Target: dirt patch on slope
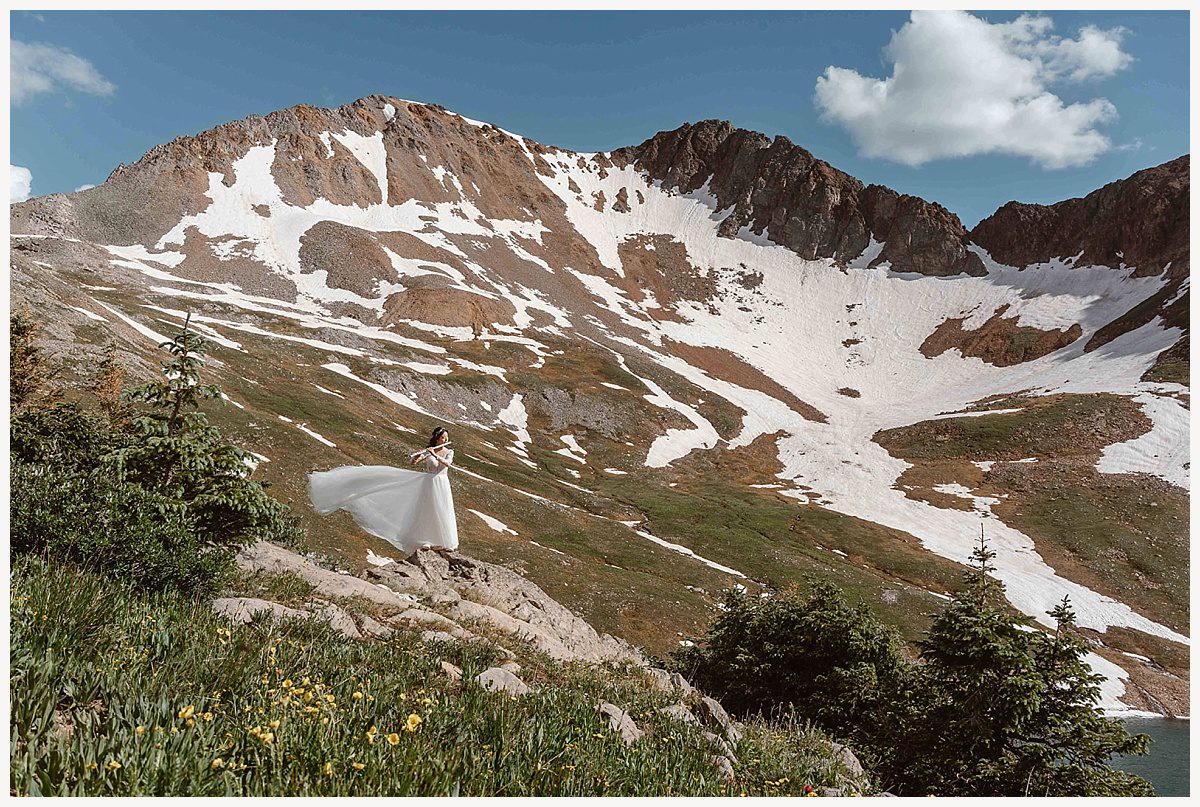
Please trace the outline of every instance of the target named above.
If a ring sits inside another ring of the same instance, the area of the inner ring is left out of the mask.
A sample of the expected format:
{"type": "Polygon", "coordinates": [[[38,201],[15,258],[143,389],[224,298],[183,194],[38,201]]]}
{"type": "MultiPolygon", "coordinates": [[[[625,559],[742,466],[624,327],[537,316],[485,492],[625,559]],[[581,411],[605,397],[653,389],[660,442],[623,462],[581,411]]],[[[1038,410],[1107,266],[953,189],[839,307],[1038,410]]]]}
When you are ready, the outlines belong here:
{"type": "Polygon", "coordinates": [[[920,346],[921,354],[931,358],[957,347],[964,356],[975,357],[995,366],[1005,367],[1036,359],[1069,345],[1082,335],[1082,327],[1077,323],[1064,330],[1043,330],[1017,324],[1019,318],[1003,316],[1011,306],[1003,305],[978,329],[968,330],[962,327],[967,318],[948,319],[930,334],[920,346]]]}
{"type": "Polygon", "coordinates": [[[229,236],[214,238],[202,235],[196,226],[185,229],[184,244],[179,249],[186,258],[175,267],[163,267],[164,271],[179,277],[203,282],[220,283],[234,283],[246,293],[291,302],[296,300],[297,290],[295,284],[286,276],[273,270],[253,257],[254,243],[229,236]]]}
{"type": "Polygon", "coordinates": [[[625,273],[621,287],[632,300],[639,302],[645,300],[648,291],[660,305],[661,309],[651,309],[654,318],[672,321],[683,321],[674,309],[677,302],[684,301],[706,304],[715,313],[711,302],[717,295],[715,279],[703,274],[690,262],[684,245],[668,235],[647,235],[641,234],[629,238],[618,246],[618,255],[625,273]]]}
{"type": "Polygon", "coordinates": [[[409,288],[402,292],[389,295],[385,302],[381,325],[386,326],[404,320],[413,320],[446,327],[470,327],[476,336],[481,335],[485,329],[497,324],[511,324],[515,309],[507,301],[487,298],[471,292],[455,288],[409,288]]]}
{"type": "Polygon", "coordinates": [[[271,167],[271,173],[286,203],[306,208],[320,197],[336,205],[364,207],[383,202],[378,179],[354,154],[335,138],[326,133],[324,139],[304,131],[283,133],[276,138],[275,157],[271,167]]]}
{"type": "Polygon", "coordinates": [[[671,353],[714,378],[747,388],[760,391],[782,402],[792,410],[809,420],[822,423],[827,422],[827,416],[757,369],[726,349],[691,345],[664,338],[663,345],[671,353]]]}
{"type": "Polygon", "coordinates": [[[373,298],[377,295],[380,281],[397,282],[397,276],[389,258],[370,232],[331,221],[321,221],[305,232],[300,241],[299,259],[301,270],[306,273],[325,270],[327,286],[351,291],[363,297],[373,298]]]}

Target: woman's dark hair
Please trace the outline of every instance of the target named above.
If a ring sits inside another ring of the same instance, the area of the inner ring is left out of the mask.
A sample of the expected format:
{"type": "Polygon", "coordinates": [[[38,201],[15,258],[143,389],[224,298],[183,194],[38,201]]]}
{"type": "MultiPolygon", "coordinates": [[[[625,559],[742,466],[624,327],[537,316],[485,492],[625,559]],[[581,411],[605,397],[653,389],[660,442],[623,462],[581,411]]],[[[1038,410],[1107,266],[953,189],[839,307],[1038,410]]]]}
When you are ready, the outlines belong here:
{"type": "Polygon", "coordinates": [[[430,447],[436,446],[441,437],[447,433],[447,430],[443,427],[438,426],[434,429],[431,435],[428,445],[430,447]]]}

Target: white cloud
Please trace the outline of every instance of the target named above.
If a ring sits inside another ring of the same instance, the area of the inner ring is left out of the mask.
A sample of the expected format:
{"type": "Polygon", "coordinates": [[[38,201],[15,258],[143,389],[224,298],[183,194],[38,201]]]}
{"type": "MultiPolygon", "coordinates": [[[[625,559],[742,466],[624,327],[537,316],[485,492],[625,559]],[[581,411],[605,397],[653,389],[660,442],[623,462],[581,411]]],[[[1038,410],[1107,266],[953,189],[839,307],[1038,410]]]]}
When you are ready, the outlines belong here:
{"type": "Polygon", "coordinates": [[[74,192],[78,192],[96,187],[95,185],[91,184],[85,184],[75,188],[74,192]]]}
{"type": "Polygon", "coordinates": [[[1086,164],[1113,145],[1096,127],[1117,117],[1116,108],[1105,98],[1067,104],[1046,88],[1052,84],[1106,77],[1129,66],[1133,59],[1120,48],[1125,30],[1083,27],[1075,40],[1053,35],[1051,18],[1024,14],[1009,23],[991,23],[962,11],[915,11],[882,51],[893,70],[885,80],[863,75],[854,70],[830,66],[817,80],[814,101],[824,120],[847,128],[862,154],[917,166],[934,159],[996,153],[1025,156],[1047,169],[1086,164]]]}
{"type": "Polygon", "coordinates": [[[32,175],[30,169],[23,167],[10,164],[10,204],[24,201],[29,198],[31,192],[32,182],[32,175]]]}
{"type": "Polygon", "coordinates": [[[101,75],[92,63],[67,49],[44,43],[30,43],[13,39],[11,43],[11,101],[20,104],[41,93],[51,92],[56,89],[72,89],[89,94],[109,95],[116,90],[116,86],[101,75]]]}

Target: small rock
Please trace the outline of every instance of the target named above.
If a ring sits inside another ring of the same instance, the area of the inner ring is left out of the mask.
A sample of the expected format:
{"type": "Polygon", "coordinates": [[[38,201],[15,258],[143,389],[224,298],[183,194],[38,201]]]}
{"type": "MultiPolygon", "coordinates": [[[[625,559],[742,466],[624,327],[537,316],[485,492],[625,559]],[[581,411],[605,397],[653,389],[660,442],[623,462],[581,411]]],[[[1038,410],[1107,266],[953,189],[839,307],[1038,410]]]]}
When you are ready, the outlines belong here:
{"type": "Polygon", "coordinates": [[[671,673],[659,668],[648,667],[646,671],[651,689],[655,691],[686,696],[696,692],[682,675],[676,672],[671,673]]]}
{"type": "Polygon", "coordinates": [[[443,660],[440,663],[441,668],[451,682],[456,683],[460,682],[462,678],[462,669],[451,663],[443,660]]]}
{"type": "Polygon", "coordinates": [[[670,674],[670,681],[673,687],[682,695],[686,697],[696,692],[695,688],[679,673],[675,672],[670,674]]]}
{"type": "Polygon", "coordinates": [[[604,702],[599,705],[599,711],[607,717],[609,728],[618,733],[625,744],[630,745],[645,735],[636,725],[628,714],[614,704],[604,702]]]}
{"type": "Polygon", "coordinates": [[[498,665],[502,669],[506,670],[518,676],[521,673],[522,669],[521,665],[515,661],[511,660],[507,660],[498,665]]]}
{"type": "Polygon", "coordinates": [[[457,638],[453,635],[445,631],[432,630],[428,630],[421,633],[421,639],[423,643],[446,642],[456,642],[457,638]]]}
{"type": "Polygon", "coordinates": [[[310,611],[317,617],[327,622],[333,630],[349,638],[360,640],[364,638],[350,613],[335,604],[321,601],[315,601],[307,604],[310,611]]]}
{"type": "Polygon", "coordinates": [[[736,754],[731,744],[723,737],[714,733],[705,731],[702,735],[716,746],[724,756],[732,760],[737,760],[736,754]]]}
{"type": "Polygon", "coordinates": [[[716,700],[708,696],[702,696],[698,703],[698,710],[706,721],[719,727],[731,742],[738,742],[742,737],[742,732],[739,726],[716,700]]]}
{"type": "Polygon", "coordinates": [[[734,782],[736,778],[732,761],[728,757],[714,755],[710,758],[714,766],[722,776],[726,782],[730,783],[734,782]]]}
{"type": "Polygon", "coordinates": [[[830,787],[823,787],[820,791],[821,797],[842,797],[846,795],[842,789],[830,787]]]}
{"type": "Polygon", "coordinates": [[[489,691],[506,693],[515,696],[525,695],[531,690],[522,680],[512,673],[498,667],[492,667],[476,676],[474,680],[489,691]]]}
{"type": "Polygon", "coordinates": [[[448,631],[458,626],[455,622],[439,614],[419,608],[410,608],[389,618],[387,622],[392,625],[402,625],[416,628],[421,627],[444,630],[448,631]]]}
{"type": "Polygon", "coordinates": [[[659,709],[658,711],[671,719],[688,724],[699,725],[699,721],[695,715],[682,703],[677,703],[659,709]]]}
{"type": "Polygon", "coordinates": [[[665,670],[658,668],[651,667],[646,670],[648,680],[651,689],[657,692],[668,693],[672,693],[675,688],[671,682],[671,674],[665,670]]]}
{"type": "Polygon", "coordinates": [[[367,636],[373,638],[386,639],[391,637],[394,633],[394,629],[380,623],[371,617],[365,614],[360,616],[359,630],[367,636]]]}
{"type": "Polygon", "coordinates": [[[854,778],[860,778],[864,776],[865,772],[860,762],[851,749],[846,746],[839,743],[833,742],[831,746],[835,760],[841,762],[846,769],[849,775],[854,778]]]}
{"type": "Polygon", "coordinates": [[[219,615],[241,624],[249,623],[257,613],[266,612],[276,618],[310,618],[311,614],[305,611],[290,608],[277,603],[256,598],[232,597],[213,600],[212,608],[219,615]]]}

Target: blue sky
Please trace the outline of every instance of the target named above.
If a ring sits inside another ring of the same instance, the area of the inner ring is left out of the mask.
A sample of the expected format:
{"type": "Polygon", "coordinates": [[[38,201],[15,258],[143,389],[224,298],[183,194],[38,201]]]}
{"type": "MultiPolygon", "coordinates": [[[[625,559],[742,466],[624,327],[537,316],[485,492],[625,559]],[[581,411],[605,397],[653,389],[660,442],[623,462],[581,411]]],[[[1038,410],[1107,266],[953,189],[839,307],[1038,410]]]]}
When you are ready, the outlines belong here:
{"type": "Polygon", "coordinates": [[[100,183],[120,162],[132,162],[154,145],[231,120],[300,103],[335,106],[377,92],[433,103],[554,145],[588,152],[636,144],[660,130],[714,116],[771,135],[782,134],[858,178],[941,202],[971,225],[1006,201],[1054,202],[1188,152],[1188,18],[1185,12],[1036,12],[1054,23],[1011,28],[1017,13],[972,12],[978,18],[910,23],[908,12],[444,12],[11,12],[12,53],[33,65],[14,80],[10,163],[30,169],[33,195],[100,183]],[[1034,77],[1049,117],[1030,121],[1006,95],[1008,82],[938,59],[955,49],[971,54],[1001,28],[1011,33],[1004,57],[1039,66],[1034,77]],[[902,35],[891,55],[904,63],[906,78],[923,74],[929,81],[876,104],[867,85],[894,72],[883,50],[898,29],[902,35]],[[830,66],[844,69],[828,79],[823,108],[815,100],[818,79],[830,66]],[[1058,132],[1083,110],[1093,123],[1058,132]],[[972,125],[976,100],[993,123],[972,125]],[[1087,152],[1091,162],[1047,168],[1087,152]]]}

